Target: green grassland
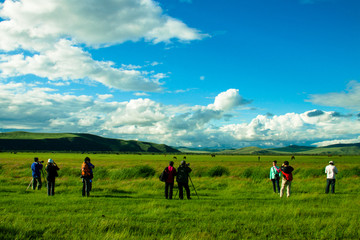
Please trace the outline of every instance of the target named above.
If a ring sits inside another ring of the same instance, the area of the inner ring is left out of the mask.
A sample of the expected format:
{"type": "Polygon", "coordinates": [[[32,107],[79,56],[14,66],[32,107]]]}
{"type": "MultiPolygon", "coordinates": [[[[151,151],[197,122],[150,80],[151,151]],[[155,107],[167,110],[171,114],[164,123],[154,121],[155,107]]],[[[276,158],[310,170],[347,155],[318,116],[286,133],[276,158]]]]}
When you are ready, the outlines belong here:
{"type": "MultiPolygon", "coordinates": [[[[158,176],[174,155],[89,154],[43,153],[0,153],[0,239],[235,239],[359,239],[360,193],[360,159],[356,156],[296,156],[296,160],[289,162],[295,169],[291,197],[280,199],[278,194],[272,193],[272,183],[267,179],[272,160],[280,162],[290,160],[290,156],[261,156],[260,162],[257,156],[199,155],[187,155],[187,160],[193,170],[191,177],[199,197],[199,199],[191,185],[192,200],[165,200],[163,194],[164,184],[158,180],[158,176]],[[59,176],[56,181],[55,196],[47,196],[45,187],[41,190],[26,190],[31,180],[30,166],[35,156],[41,160],[54,159],[60,168],[59,176]],[[93,188],[90,198],[81,197],[80,168],[83,160],[88,155],[95,166],[93,188]],[[330,160],[334,160],[339,171],[335,195],[324,195],[326,179],[324,168],[330,160]]],[[[183,155],[176,155],[175,166],[179,165],[183,155]]]]}

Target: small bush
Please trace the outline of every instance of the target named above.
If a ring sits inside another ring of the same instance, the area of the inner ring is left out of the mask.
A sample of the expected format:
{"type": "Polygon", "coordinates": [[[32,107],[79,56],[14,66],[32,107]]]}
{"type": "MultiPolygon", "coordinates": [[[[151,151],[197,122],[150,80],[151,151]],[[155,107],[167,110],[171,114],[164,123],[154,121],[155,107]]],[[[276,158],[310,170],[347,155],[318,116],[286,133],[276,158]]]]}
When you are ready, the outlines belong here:
{"type": "Polygon", "coordinates": [[[119,180],[135,178],[146,178],[154,176],[156,172],[152,167],[148,166],[137,166],[130,168],[126,168],[113,171],[110,174],[110,178],[114,180],[119,180]]]}
{"type": "Polygon", "coordinates": [[[230,174],[230,170],[229,172],[228,168],[221,166],[215,166],[208,170],[207,175],[211,177],[219,177],[224,175],[228,175],[230,174]]]}

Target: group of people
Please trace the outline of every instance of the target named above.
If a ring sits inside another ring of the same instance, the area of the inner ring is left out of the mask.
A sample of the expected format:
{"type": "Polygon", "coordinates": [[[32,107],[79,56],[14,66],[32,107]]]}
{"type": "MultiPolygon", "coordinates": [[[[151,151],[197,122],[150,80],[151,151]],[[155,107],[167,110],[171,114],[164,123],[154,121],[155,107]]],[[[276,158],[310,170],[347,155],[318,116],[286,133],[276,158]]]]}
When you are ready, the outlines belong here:
{"type": "Polygon", "coordinates": [[[181,161],[181,163],[177,170],[174,166],[174,162],[170,160],[169,165],[169,166],[165,168],[163,172],[165,175],[165,198],[168,199],[172,199],[173,197],[173,190],[175,177],[176,177],[176,181],[178,185],[179,197],[181,200],[185,198],[184,197],[183,189],[185,189],[186,195],[189,200],[191,199],[190,192],[189,184],[188,182],[189,178],[189,174],[192,170],[186,162],[187,161],[181,161]]]}
{"type": "MultiPolygon", "coordinates": [[[[45,168],[45,169],[47,173],[46,177],[47,183],[47,192],[49,196],[53,196],[55,192],[55,178],[59,176],[58,175],[57,170],[58,172],[59,168],[55,162],[51,159],[48,159],[48,162],[45,168]]],[[[34,191],[37,187],[37,189],[40,190],[42,186],[41,175],[42,172],[44,176],[43,167],[43,165],[44,161],[39,161],[38,157],[34,157],[34,162],[31,166],[32,174],[33,178],[31,184],[34,191]]]]}
{"type": "MultiPolygon", "coordinates": [[[[191,199],[189,184],[189,175],[192,170],[186,162],[183,160],[177,170],[174,166],[174,162],[170,160],[169,164],[170,165],[163,170],[165,186],[165,199],[173,199],[173,192],[175,177],[178,185],[179,198],[184,200],[184,194],[183,189],[185,189],[187,199],[191,199]]],[[[287,196],[290,197],[291,191],[291,185],[293,178],[293,174],[294,168],[290,166],[288,161],[284,161],[281,167],[277,167],[277,161],[273,161],[273,165],[270,169],[270,180],[272,181],[274,193],[280,193],[280,199],[284,196],[285,187],[287,196]],[[280,186],[280,179],[282,175],[281,189],[280,186]]],[[[86,157],[81,168],[81,176],[83,185],[82,192],[82,196],[89,196],[92,188],[93,170],[95,166],[91,162],[89,157],[86,157]]],[[[55,192],[55,179],[58,175],[57,171],[60,170],[56,163],[52,159],[48,159],[48,162],[45,168],[46,172],[47,188],[47,192],[49,196],[53,196],[55,192]]],[[[41,174],[45,175],[43,171],[43,165],[44,161],[40,161],[36,156],[34,162],[31,166],[33,180],[31,182],[33,190],[37,189],[40,190],[42,186],[41,174]]],[[[333,161],[330,161],[328,166],[326,166],[325,171],[327,175],[327,182],[325,190],[325,194],[329,193],[331,187],[331,193],[335,193],[335,177],[338,171],[333,161]]]]}
{"type": "MultiPolygon", "coordinates": [[[[82,165],[81,170],[81,176],[83,185],[82,192],[82,196],[89,196],[92,187],[93,171],[92,169],[95,167],[90,161],[90,157],[86,157],[82,165]]],[[[61,169],[57,165],[52,159],[48,159],[48,162],[45,168],[46,171],[47,189],[48,196],[53,196],[55,193],[55,179],[58,175],[57,171],[61,169]]],[[[37,188],[39,191],[42,186],[41,176],[43,173],[43,177],[45,177],[45,173],[43,171],[43,165],[44,161],[40,161],[36,156],[32,165],[31,164],[32,176],[33,178],[31,182],[33,191],[37,188]]]]}
{"type": "MultiPolygon", "coordinates": [[[[280,194],[280,198],[282,198],[284,194],[285,188],[287,189],[287,197],[290,197],[291,191],[291,185],[293,178],[292,172],[294,171],[294,168],[290,166],[288,161],[284,161],[284,162],[280,168],[277,165],[277,161],[273,161],[273,165],[270,169],[270,173],[269,177],[273,184],[273,189],[274,193],[276,193],[276,189],[280,194]],[[279,182],[280,180],[280,176],[282,176],[282,180],[281,189],[280,188],[279,182]]],[[[326,166],[325,171],[327,175],[327,182],[325,190],[325,193],[328,194],[330,190],[330,186],[331,188],[331,193],[335,193],[335,177],[338,172],[338,170],[335,165],[333,161],[330,161],[328,166],[326,166]]]]}

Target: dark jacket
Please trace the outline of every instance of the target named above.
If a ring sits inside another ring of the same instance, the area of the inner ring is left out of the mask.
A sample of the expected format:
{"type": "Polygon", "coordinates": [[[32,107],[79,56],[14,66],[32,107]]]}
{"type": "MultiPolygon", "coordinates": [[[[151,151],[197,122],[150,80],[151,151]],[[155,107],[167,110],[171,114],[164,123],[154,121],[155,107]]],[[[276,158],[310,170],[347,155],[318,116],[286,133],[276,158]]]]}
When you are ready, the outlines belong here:
{"type": "Polygon", "coordinates": [[[191,168],[186,165],[184,166],[185,165],[180,165],[177,170],[176,181],[180,183],[188,183],[188,180],[189,174],[192,170],[191,168]]]}
{"type": "Polygon", "coordinates": [[[283,178],[284,178],[289,181],[292,181],[293,179],[292,173],[294,169],[292,168],[294,167],[288,166],[282,166],[281,169],[282,175],[283,173],[283,178]]]}
{"type": "Polygon", "coordinates": [[[45,169],[47,172],[47,180],[50,181],[55,181],[55,177],[58,177],[58,175],[57,171],[60,170],[57,165],[52,164],[48,164],[45,169]]]}

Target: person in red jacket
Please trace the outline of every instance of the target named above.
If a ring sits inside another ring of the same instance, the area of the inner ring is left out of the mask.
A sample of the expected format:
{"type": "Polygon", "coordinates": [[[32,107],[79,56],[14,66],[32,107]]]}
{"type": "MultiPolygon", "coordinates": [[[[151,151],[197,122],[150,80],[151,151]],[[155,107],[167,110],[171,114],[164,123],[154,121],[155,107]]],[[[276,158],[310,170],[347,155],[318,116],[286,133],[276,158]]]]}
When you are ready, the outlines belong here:
{"type": "Polygon", "coordinates": [[[280,192],[280,197],[282,197],[284,193],[285,187],[287,188],[287,197],[290,197],[291,189],[291,185],[293,178],[292,173],[294,169],[293,167],[289,166],[289,162],[288,161],[284,161],[280,170],[283,176],[281,189],[280,192]]]}
{"type": "Polygon", "coordinates": [[[176,169],[173,167],[174,163],[175,162],[171,161],[169,162],[169,166],[164,169],[165,173],[166,173],[167,177],[165,181],[165,198],[168,199],[172,199],[173,193],[174,182],[174,178],[176,175],[176,169]]]}

